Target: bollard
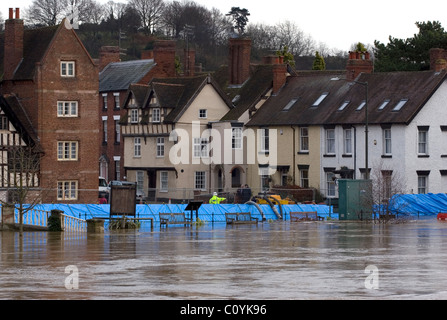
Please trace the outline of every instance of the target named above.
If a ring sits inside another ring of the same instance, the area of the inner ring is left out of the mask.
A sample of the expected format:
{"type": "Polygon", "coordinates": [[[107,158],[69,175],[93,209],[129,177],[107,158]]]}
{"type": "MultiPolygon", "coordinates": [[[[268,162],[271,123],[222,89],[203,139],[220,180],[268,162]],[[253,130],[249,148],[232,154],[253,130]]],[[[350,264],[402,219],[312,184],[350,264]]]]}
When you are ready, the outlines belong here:
{"type": "Polygon", "coordinates": [[[86,220],[87,224],[87,232],[90,233],[104,233],[104,220],[102,219],[88,219],[90,220],[86,220]]]}

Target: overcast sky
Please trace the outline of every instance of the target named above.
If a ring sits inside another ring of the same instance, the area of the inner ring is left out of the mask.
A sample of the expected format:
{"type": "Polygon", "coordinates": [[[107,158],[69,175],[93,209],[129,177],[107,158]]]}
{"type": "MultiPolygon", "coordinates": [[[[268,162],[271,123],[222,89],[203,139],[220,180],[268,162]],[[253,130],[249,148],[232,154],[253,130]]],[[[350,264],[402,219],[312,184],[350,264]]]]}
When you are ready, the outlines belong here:
{"type": "MultiPolygon", "coordinates": [[[[415,21],[440,21],[443,27],[447,30],[447,4],[442,0],[378,0],[372,1],[346,0],[292,1],[236,0],[193,0],[210,9],[214,7],[218,9],[224,14],[229,12],[233,6],[247,9],[250,13],[249,22],[273,25],[282,21],[288,20],[294,23],[305,33],[311,36],[317,43],[321,42],[332,48],[348,51],[352,44],[359,42],[372,45],[375,39],[387,44],[389,35],[398,38],[409,38],[419,31],[415,25],[415,21]]],[[[8,18],[8,9],[12,3],[13,7],[27,8],[33,0],[14,0],[10,2],[1,0],[0,9],[4,18],[8,18]]],[[[115,2],[128,2],[125,0],[115,0],[115,2]]],[[[103,4],[109,0],[98,0],[103,4]]]]}

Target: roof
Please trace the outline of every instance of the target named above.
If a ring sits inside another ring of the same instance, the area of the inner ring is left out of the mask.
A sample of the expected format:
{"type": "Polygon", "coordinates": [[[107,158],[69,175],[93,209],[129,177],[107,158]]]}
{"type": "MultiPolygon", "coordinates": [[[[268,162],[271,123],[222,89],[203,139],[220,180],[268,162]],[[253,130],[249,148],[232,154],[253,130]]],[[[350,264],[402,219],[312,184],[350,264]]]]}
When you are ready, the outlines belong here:
{"type": "Polygon", "coordinates": [[[285,85],[279,95],[270,97],[266,102],[254,115],[246,126],[318,125],[357,124],[365,122],[365,106],[360,110],[356,110],[365,101],[366,93],[366,87],[368,87],[368,123],[373,124],[408,124],[422,108],[432,95],[446,78],[446,72],[423,71],[419,72],[361,73],[355,82],[343,81],[345,73],[324,72],[320,73],[301,73],[300,75],[288,78],[285,85]],[[393,110],[401,100],[406,104],[399,110],[393,110]],[[383,110],[379,110],[379,106],[386,100],[390,101],[383,110]],[[324,94],[328,95],[316,106],[312,106],[324,94]],[[346,102],[346,107],[342,110],[338,109],[346,102]],[[333,81],[338,77],[339,81],[333,81]]]}
{"type": "MultiPolygon", "coordinates": [[[[33,79],[37,62],[42,60],[47,50],[59,27],[59,25],[55,26],[33,29],[28,29],[24,30],[23,54],[24,58],[14,75],[14,80],[26,80],[33,79]]],[[[4,31],[0,37],[0,74],[3,75],[4,61],[4,31]]]]}
{"type": "Polygon", "coordinates": [[[195,76],[197,77],[153,79],[150,84],[159,101],[159,106],[163,108],[174,108],[165,118],[164,123],[173,123],[177,121],[186,110],[203,87],[207,84],[211,84],[228,106],[230,108],[232,107],[231,103],[211,76],[207,75],[195,76]]]}
{"type": "Polygon", "coordinates": [[[272,88],[273,82],[273,65],[258,65],[251,67],[251,74],[249,79],[238,89],[233,88],[227,89],[234,94],[233,103],[235,107],[226,114],[221,120],[238,120],[243,113],[255,106],[268,91],[272,88]]]}
{"type": "Polygon", "coordinates": [[[153,59],[145,59],[143,60],[136,60],[111,63],[102,70],[99,75],[99,92],[116,91],[124,91],[128,89],[130,84],[138,83],[156,64],[153,59]]]}
{"type": "Polygon", "coordinates": [[[34,147],[36,152],[42,152],[38,137],[25,110],[16,95],[10,94],[6,94],[4,95],[0,95],[0,107],[13,125],[15,129],[19,132],[22,138],[27,145],[34,147]]]}

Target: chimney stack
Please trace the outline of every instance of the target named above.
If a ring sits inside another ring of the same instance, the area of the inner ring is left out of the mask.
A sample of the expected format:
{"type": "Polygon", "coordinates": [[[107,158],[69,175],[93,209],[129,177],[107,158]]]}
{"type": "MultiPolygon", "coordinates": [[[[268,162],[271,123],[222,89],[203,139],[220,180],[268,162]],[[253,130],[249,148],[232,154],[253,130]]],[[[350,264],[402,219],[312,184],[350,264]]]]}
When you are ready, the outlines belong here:
{"type": "Polygon", "coordinates": [[[169,40],[157,40],[154,45],[154,60],[158,69],[158,73],[160,77],[176,77],[175,62],[175,55],[176,45],[175,41],[169,40]]]}
{"type": "Polygon", "coordinates": [[[120,52],[119,47],[115,46],[102,46],[100,50],[100,52],[99,71],[101,72],[108,64],[116,62],[120,62],[120,52]]]}
{"type": "Polygon", "coordinates": [[[4,60],[4,80],[9,80],[13,79],[15,71],[21,62],[23,58],[23,48],[24,26],[24,22],[20,18],[20,9],[18,8],[15,9],[15,19],[14,16],[14,12],[13,8],[9,8],[9,19],[5,20],[5,27],[4,60]]]}
{"type": "Polygon", "coordinates": [[[369,52],[364,52],[354,51],[349,53],[349,57],[346,68],[346,78],[349,80],[355,80],[360,73],[373,73],[373,61],[371,60],[369,52]]]}
{"type": "Polygon", "coordinates": [[[230,38],[229,68],[230,76],[229,80],[231,85],[241,85],[249,78],[250,74],[250,66],[251,44],[251,39],[234,38],[230,38]]]}
{"type": "Polygon", "coordinates": [[[185,49],[184,54],[184,75],[187,76],[194,76],[195,74],[195,50],[189,49],[190,50],[185,49]]]}
{"type": "Polygon", "coordinates": [[[432,70],[438,72],[447,69],[447,50],[445,49],[437,48],[433,48],[429,50],[430,56],[430,70],[432,70]]]}

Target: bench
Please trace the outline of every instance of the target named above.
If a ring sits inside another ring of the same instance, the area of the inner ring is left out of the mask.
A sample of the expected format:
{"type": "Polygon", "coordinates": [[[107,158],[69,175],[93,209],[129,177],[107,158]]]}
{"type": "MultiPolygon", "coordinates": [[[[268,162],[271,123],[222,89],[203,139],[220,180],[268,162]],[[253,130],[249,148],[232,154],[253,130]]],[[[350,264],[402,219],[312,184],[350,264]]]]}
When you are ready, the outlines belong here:
{"type": "Polygon", "coordinates": [[[319,216],[318,216],[316,211],[312,212],[290,212],[290,221],[292,222],[307,221],[311,221],[324,220],[324,218],[319,216]]]}
{"type": "Polygon", "coordinates": [[[257,224],[258,222],[258,218],[252,217],[250,213],[225,213],[226,221],[227,224],[252,224],[250,223],[257,224]]]}
{"type": "Polygon", "coordinates": [[[176,224],[191,225],[192,223],[191,219],[186,217],[184,213],[159,213],[160,224],[160,228],[163,225],[167,226],[172,224],[176,224]]]}

